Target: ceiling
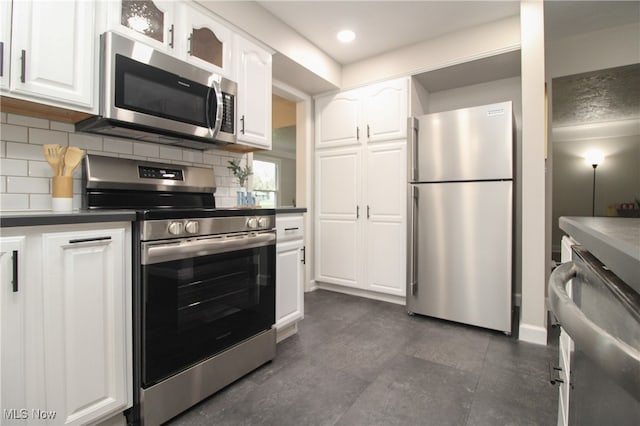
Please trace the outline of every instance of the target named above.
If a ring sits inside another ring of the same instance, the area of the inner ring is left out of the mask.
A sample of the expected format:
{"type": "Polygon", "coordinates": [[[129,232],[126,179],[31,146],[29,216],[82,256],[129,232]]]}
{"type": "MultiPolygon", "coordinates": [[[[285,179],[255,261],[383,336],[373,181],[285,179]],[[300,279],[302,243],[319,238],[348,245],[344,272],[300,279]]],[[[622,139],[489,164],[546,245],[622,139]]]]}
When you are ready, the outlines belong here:
{"type": "MultiPolygon", "coordinates": [[[[262,7],[281,20],[343,66],[411,44],[519,14],[519,1],[357,1],[268,1],[256,2],[262,7]],[[340,44],[336,38],[336,33],[343,28],[349,28],[356,32],[356,40],[349,44],[340,44]]],[[[640,1],[545,1],[546,36],[550,40],[582,32],[587,32],[638,21],[640,17],[640,1]]]]}

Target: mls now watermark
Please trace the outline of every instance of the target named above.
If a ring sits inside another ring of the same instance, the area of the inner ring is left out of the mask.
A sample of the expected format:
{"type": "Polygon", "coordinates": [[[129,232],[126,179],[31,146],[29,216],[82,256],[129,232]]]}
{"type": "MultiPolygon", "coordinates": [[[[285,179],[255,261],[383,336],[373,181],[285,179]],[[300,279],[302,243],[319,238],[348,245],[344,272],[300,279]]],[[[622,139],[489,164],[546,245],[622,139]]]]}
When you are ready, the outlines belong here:
{"type": "Polygon", "coordinates": [[[24,408],[20,409],[14,409],[3,409],[3,416],[5,420],[51,420],[55,419],[57,413],[56,411],[35,409],[28,409],[24,408]]]}

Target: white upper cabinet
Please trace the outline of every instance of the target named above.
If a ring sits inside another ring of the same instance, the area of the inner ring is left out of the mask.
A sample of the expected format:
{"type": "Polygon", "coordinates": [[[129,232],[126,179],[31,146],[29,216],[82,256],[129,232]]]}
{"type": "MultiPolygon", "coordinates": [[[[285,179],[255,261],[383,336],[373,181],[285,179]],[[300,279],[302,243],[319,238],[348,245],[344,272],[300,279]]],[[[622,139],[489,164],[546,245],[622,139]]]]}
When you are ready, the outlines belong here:
{"type": "Polygon", "coordinates": [[[236,78],[238,85],[237,117],[238,143],[258,148],[270,150],[272,145],[272,127],[271,123],[272,117],[271,107],[272,91],[272,54],[246,39],[236,35],[235,40],[235,49],[237,62],[236,71],[236,78]]]}
{"type": "Polygon", "coordinates": [[[352,90],[317,99],[316,104],[317,113],[316,118],[316,125],[318,137],[316,139],[316,146],[319,148],[351,145],[360,143],[361,102],[359,90],[352,90]]]}
{"type": "Polygon", "coordinates": [[[408,111],[408,78],[401,78],[316,99],[316,148],[340,147],[368,142],[388,141],[406,138],[406,131],[408,111]]]}
{"type": "Polygon", "coordinates": [[[129,37],[142,42],[173,56],[191,63],[199,67],[228,77],[232,75],[233,68],[232,51],[232,31],[212,17],[210,13],[195,4],[189,2],[138,0],[109,1],[108,22],[108,29],[117,31],[129,37]]]}
{"type": "Polygon", "coordinates": [[[206,14],[187,3],[185,3],[176,8],[177,27],[176,31],[180,36],[176,42],[180,52],[184,52],[184,56],[187,61],[199,67],[218,73],[230,78],[232,74],[232,31],[206,14]]]}
{"type": "Polygon", "coordinates": [[[0,1],[0,89],[9,89],[10,61],[10,56],[11,26],[11,17],[12,1],[0,1]]]}
{"type": "MultiPolygon", "coordinates": [[[[89,110],[93,108],[95,45],[94,30],[95,2],[77,0],[73,1],[13,1],[12,37],[11,42],[11,76],[10,91],[16,94],[49,100],[89,110]]],[[[2,29],[3,37],[6,30],[2,29]]],[[[3,4],[3,9],[9,6],[3,4]]]]}
{"type": "Polygon", "coordinates": [[[363,124],[365,128],[367,141],[371,142],[402,139],[406,138],[407,121],[408,113],[408,80],[403,78],[373,85],[364,89],[363,100],[363,124]]]}
{"type": "Polygon", "coordinates": [[[157,49],[171,52],[175,50],[176,42],[176,31],[174,6],[178,3],[172,1],[152,0],[117,0],[108,2],[108,28],[150,45],[157,49]]]}

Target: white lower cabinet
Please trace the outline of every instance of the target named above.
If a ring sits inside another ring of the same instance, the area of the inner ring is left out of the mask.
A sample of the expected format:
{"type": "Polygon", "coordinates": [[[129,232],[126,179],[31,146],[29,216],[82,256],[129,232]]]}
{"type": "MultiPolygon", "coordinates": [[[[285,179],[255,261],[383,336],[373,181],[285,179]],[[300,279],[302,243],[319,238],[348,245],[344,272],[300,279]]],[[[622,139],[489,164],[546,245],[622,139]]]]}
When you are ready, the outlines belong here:
{"type": "Polygon", "coordinates": [[[284,214],[276,217],[277,242],[276,279],[276,321],[277,337],[279,341],[297,332],[297,322],[304,317],[304,276],[305,258],[303,214],[284,214]]]}
{"type": "Polygon", "coordinates": [[[132,405],[131,306],[131,233],[129,223],[120,224],[78,225],[3,229],[1,257],[2,265],[1,315],[2,321],[0,370],[2,374],[0,401],[4,424],[91,424],[118,414],[132,405]],[[17,290],[14,283],[16,274],[18,278],[17,290]],[[15,255],[18,263],[14,268],[15,255]]]}

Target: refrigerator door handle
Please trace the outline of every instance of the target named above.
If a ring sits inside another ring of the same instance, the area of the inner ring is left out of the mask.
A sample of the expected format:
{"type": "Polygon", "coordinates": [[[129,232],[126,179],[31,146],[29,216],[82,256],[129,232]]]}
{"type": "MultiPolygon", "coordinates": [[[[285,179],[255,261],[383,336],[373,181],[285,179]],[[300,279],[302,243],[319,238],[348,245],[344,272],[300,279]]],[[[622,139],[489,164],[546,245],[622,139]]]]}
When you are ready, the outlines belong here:
{"type": "Polygon", "coordinates": [[[612,380],[628,391],[632,395],[640,395],[640,352],[625,342],[615,338],[589,319],[569,296],[566,290],[566,283],[577,276],[577,266],[572,262],[567,262],[556,268],[549,277],[548,291],[551,310],[558,319],[561,325],[578,346],[590,356],[592,361],[608,373],[612,380]]]}
{"type": "Polygon", "coordinates": [[[408,158],[409,162],[408,167],[409,177],[409,181],[418,181],[418,136],[419,124],[418,120],[414,117],[409,117],[407,123],[407,133],[409,137],[409,141],[408,148],[409,149],[408,158]]]}
{"type": "Polygon", "coordinates": [[[409,253],[407,266],[409,279],[407,291],[407,294],[414,296],[417,291],[417,264],[416,260],[417,250],[417,238],[418,230],[417,215],[418,189],[415,185],[411,185],[408,200],[409,204],[408,212],[409,216],[408,221],[408,253],[409,253]]]}

